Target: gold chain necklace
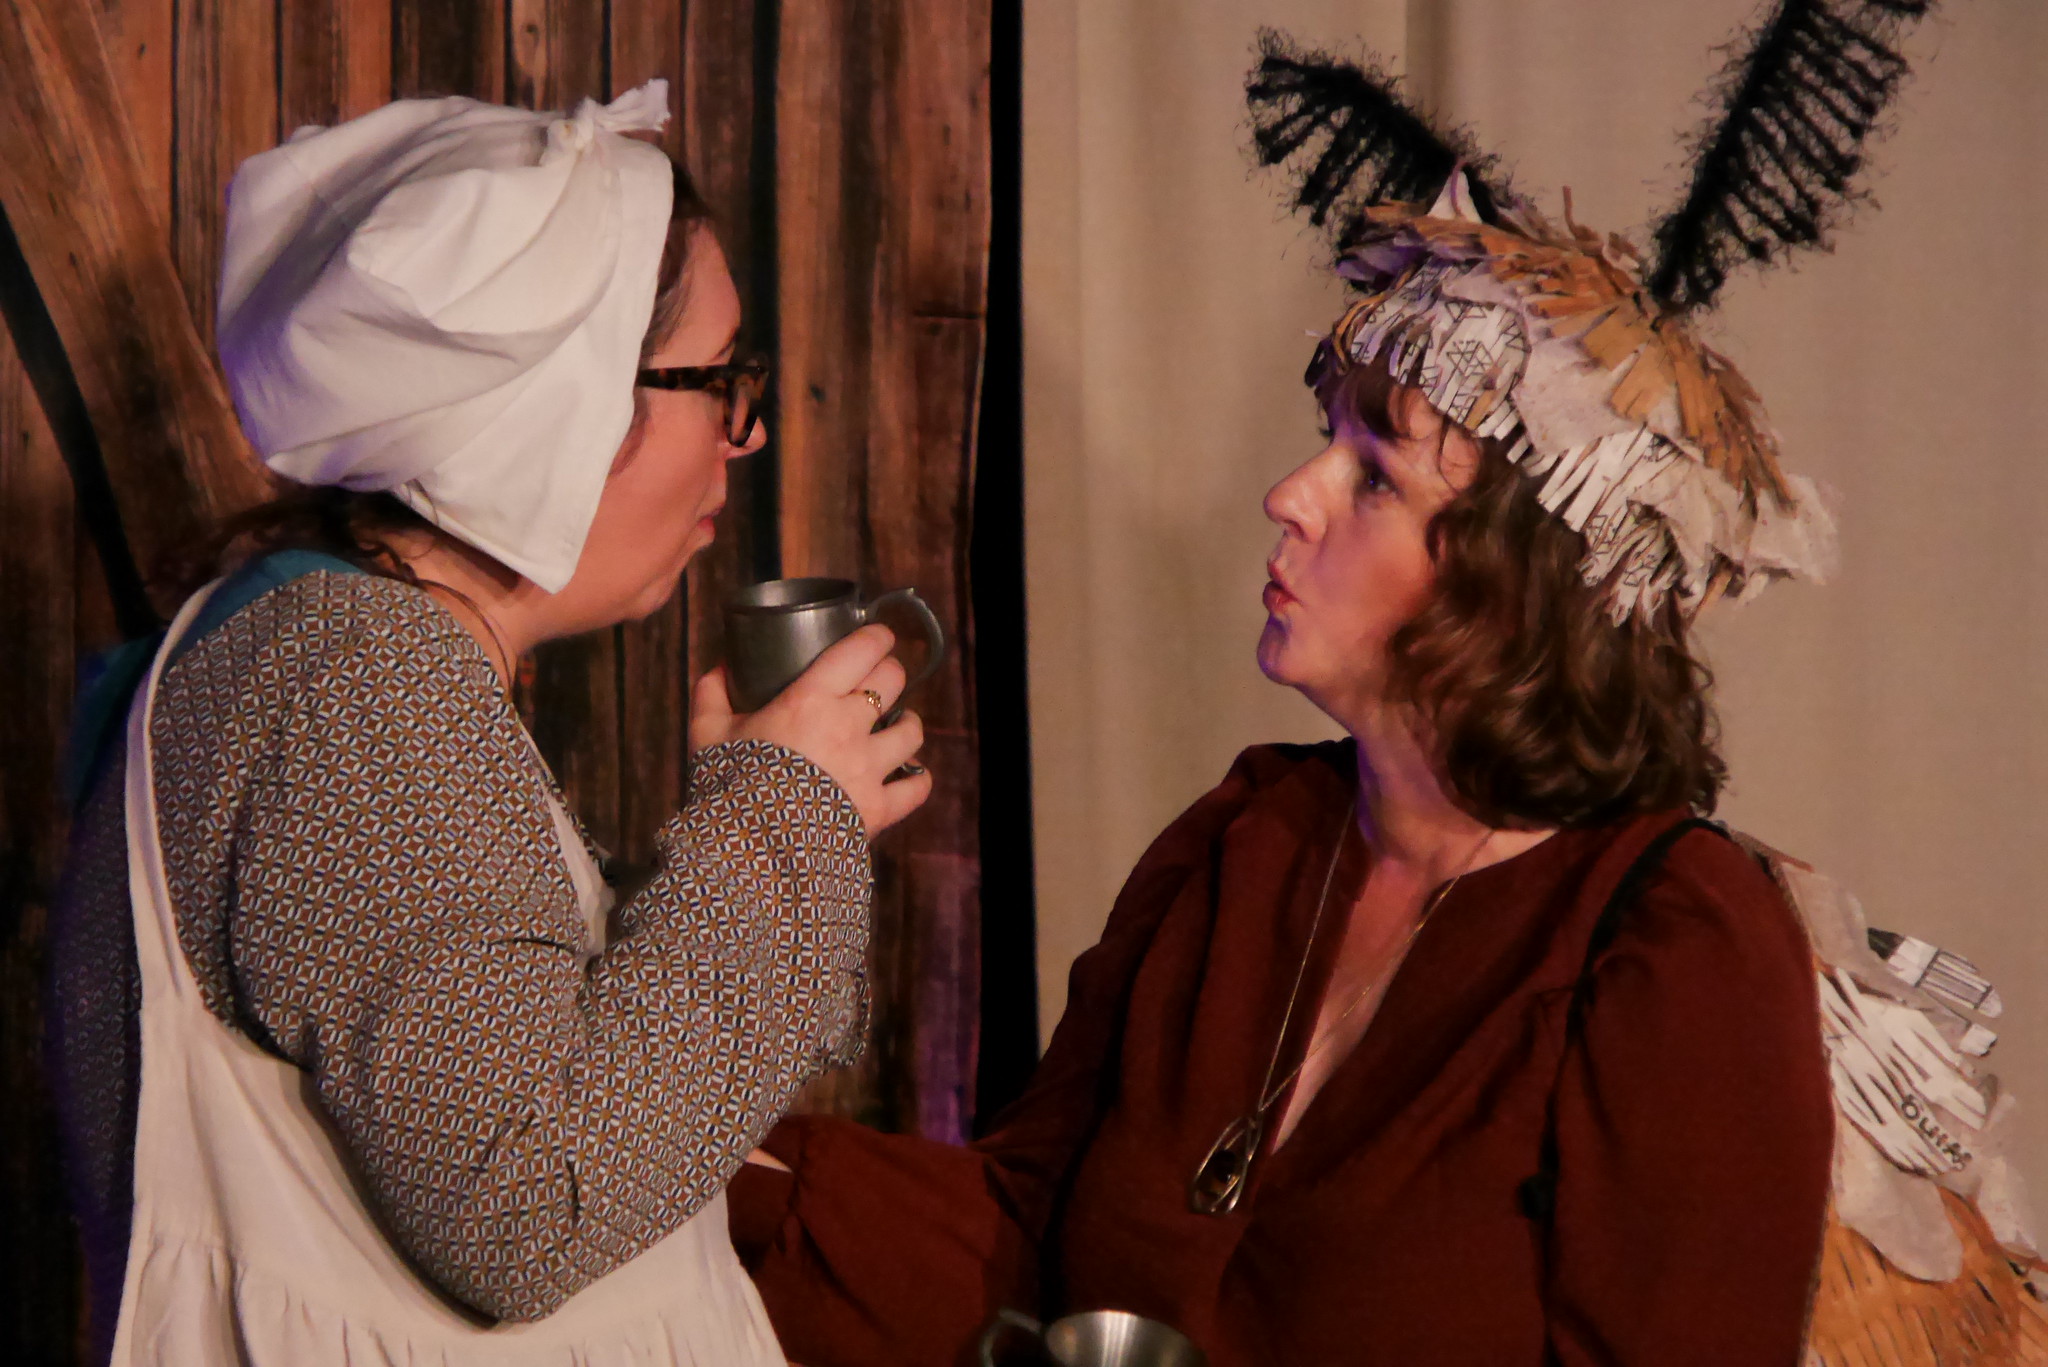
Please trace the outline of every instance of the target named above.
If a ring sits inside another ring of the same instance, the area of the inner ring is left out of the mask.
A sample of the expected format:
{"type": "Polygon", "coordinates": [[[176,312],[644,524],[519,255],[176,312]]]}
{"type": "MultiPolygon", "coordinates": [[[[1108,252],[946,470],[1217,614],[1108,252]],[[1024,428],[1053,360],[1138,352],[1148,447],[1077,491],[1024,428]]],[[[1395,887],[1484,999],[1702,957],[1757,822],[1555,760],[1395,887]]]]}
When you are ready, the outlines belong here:
{"type": "Polygon", "coordinates": [[[1208,1215],[1227,1215],[1235,1209],[1247,1185],[1250,1169],[1262,1143],[1267,1113],[1312,1060],[1332,1041],[1337,1027],[1392,979],[1424,924],[1468,870],[1494,832],[1487,829],[1454,874],[1428,903],[1384,971],[1374,977],[1344,1008],[1321,1040],[1313,1042],[1302,1058],[1283,1078],[1273,1081],[1333,885],[1336,868],[1356,814],[1356,799],[1352,800],[1327,867],[1318,905],[1255,1106],[1229,1122],[1210,1148],[1189,1182],[1188,1196],[1191,1212],[1208,1215]]]}

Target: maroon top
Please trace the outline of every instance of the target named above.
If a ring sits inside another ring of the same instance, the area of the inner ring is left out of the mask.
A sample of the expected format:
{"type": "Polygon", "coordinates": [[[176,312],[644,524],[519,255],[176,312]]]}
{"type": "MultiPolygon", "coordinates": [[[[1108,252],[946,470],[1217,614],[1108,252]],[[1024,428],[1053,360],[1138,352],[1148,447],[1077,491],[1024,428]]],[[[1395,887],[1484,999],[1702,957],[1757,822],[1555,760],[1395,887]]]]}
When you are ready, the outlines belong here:
{"type": "MultiPolygon", "coordinates": [[[[1595,963],[1579,1032],[1567,1043],[1567,1013],[1595,920],[1632,861],[1680,812],[1559,834],[1459,881],[1422,928],[1363,1040],[1310,1102],[1288,1142],[1255,1163],[1246,1199],[1226,1218],[1189,1212],[1187,1182],[1220,1130],[1254,1103],[1355,783],[1351,745],[1257,748],[1156,841],[1123,888],[1100,943],[1074,965],[1067,1010],[1030,1088],[983,1141],[964,1149],[818,1117],[785,1120],[766,1143],[797,1175],[749,1166],[731,1188],[734,1235],[792,1360],[809,1366],[959,1364],[993,1309],[1128,1309],[1175,1325],[1205,1349],[1214,1367],[1261,1363],[1795,1366],[1820,1250],[1830,1171],[1832,1113],[1809,947],[1771,880],[1735,844],[1706,829],[1681,835],[1595,963]],[[1558,1177],[1551,1220],[1526,1216],[1517,1189],[1539,1169],[1546,1131],[1555,1135],[1558,1177]]],[[[1281,1068],[1301,1059],[1340,937],[1327,928],[1316,946],[1281,1068]]],[[[1357,893],[1367,861],[1342,862],[1332,899],[1357,893]]]]}

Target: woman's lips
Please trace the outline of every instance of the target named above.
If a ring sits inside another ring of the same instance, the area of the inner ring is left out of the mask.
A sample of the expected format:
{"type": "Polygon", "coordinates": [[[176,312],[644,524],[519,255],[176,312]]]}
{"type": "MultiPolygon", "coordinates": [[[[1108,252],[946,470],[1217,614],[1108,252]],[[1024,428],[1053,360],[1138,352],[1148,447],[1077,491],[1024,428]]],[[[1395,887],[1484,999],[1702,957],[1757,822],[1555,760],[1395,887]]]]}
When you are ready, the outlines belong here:
{"type": "Polygon", "coordinates": [[[1289,603],[1296,601],[1276,560],[1269,560],[1266,566],[1270,580],[1261,596],[1267,612],[1272,613],[1289,603]]]}

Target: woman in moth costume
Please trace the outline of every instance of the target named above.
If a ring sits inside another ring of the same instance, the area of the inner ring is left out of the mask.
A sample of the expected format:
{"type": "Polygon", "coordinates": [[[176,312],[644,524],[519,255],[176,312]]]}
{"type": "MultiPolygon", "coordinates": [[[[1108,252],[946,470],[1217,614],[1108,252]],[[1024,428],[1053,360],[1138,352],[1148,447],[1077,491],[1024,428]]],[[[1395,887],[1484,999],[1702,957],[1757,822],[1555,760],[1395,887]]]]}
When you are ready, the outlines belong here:
{"type": "Polygon", "coordinates": [[[2023,1361],[2048,1339],[2023,1279],[2035,1266],[2012,1175],[1996,1153],[1996,1090],[1967,1063],[1997,1002],[1966,964],[1902,937],[1870,938],[1852,901],[1810,871],[1707,822],[1724,777],[1690,625],[1708,604],[1826,569],[1833,533],[1810,482],[1782,472],[1754,393],[1693,330],[1735,265],[1820,241],[1903,67],[1893,44],[1924,4],[1836,2],[1778,6],[1733,67],[1685,200],[1656,227],[1647,264],[1624,239],[1546,220],[1500,181],[1490,160],[1437,134],[1378,76],[1266,37],[1249,88],[1260,160],[1302,166],[1297,202],[1335,235],[1340,271],[1359,291],[1308,366],[1331,439],[1265,499],[1279,532],[1258,658],[1269,677],[1302,690],[1351,733],[1342,744],[1257,747],[1157,840],[1126,883],[1100,943],[1074,965],[1067,1011],[1028,1092],[965,1150],[816,1117],[785,1120],[732,1190],[735,1233],[788,1352],[806,1365],[958,1363],[993,1313],[1123,1309],[1175,1326],[1218,1364],[1889,1364],[2023,1361]]]}

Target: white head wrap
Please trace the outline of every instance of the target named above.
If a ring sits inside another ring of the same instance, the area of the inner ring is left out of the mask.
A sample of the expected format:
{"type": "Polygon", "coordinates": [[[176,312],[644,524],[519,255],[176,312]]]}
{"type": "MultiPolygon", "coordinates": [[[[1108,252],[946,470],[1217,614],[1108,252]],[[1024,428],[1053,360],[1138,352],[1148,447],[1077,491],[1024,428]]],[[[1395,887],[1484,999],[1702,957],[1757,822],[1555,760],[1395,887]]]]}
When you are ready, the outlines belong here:
{"type": "Polygon", "coordinates": [[[302,483],[391,492],[440,527],[554,593],[572,576],[610,464],[633,419],[633,379],[652,308],[672,200],[672,165],[659,149],[618,135],[667,121],[666,81],[653,80],[604,107],[586,99],[573,116],[517,110],[459,98],[398,101],[341,126],[302,128],[284,145],[243,162],[230,186],[217,338],[241,423],[272,470],[302,483]]]}

